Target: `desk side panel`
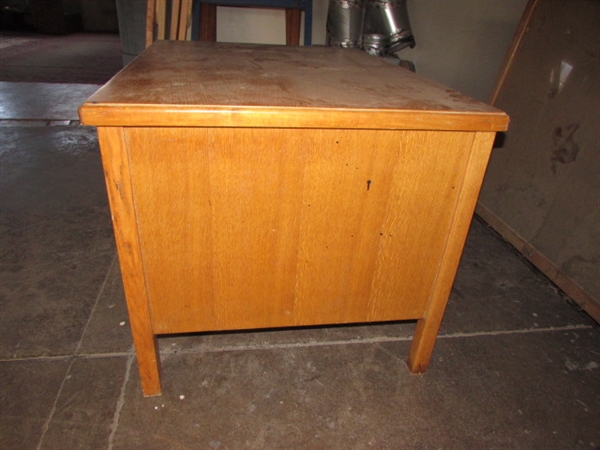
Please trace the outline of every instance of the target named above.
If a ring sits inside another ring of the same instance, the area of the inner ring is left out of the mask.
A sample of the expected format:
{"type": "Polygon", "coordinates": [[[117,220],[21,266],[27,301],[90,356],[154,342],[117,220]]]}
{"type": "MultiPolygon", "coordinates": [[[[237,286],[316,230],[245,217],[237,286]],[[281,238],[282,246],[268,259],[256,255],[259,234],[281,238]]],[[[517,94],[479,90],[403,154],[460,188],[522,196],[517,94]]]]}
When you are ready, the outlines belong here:
{"type": "Polygon", "coordinates": [[[136,128],[127,130],[135,202],[154,330],[163,333],[412,319],[422,318],[428,305],[454,213],[474,133],[359,130],[164,128],[136,128]]]}

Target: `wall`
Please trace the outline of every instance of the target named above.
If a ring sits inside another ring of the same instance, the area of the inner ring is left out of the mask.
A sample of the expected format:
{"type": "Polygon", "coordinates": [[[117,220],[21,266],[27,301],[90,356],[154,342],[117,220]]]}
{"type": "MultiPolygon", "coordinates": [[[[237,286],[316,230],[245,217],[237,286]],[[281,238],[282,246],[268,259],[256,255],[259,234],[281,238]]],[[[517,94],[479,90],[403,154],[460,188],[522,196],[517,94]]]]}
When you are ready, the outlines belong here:
{"type": "Polygon", "coordinates": [[[487,101],[502,65],[504,57],[526,4],[528,0],[408,0],[408,4],[411,23],[417,44],[414,49],[401,52],[401,56],[414,62],[417,68],[418,73],[447,85],[479,100],[487,101]]]}
{"type": "MultiPolygon", "coordinates": [[[[526,4],[526,0],[408,0],[408,9],[412,27],[417,43],[416,48],[401,50],[400,56],[415,63],[417,72],[481,100],[487,100],[501,66],[507,48],[526,4]]],[[[226,42],[255,42],[277,44],[285,44],[285,23],[283,11],[236,8],[218,8],[217,19],[217,39],[226,42]]],[[[327,0],[313,0],[313,45],[324,45],[326,36],[327,0]]]]}

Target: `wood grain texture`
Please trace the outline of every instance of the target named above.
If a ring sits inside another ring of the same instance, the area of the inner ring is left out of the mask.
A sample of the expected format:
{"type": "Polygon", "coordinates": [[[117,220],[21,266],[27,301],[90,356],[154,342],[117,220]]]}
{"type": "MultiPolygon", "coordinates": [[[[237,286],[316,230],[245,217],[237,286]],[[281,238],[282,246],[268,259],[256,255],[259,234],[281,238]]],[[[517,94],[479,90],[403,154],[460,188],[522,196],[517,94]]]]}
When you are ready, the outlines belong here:
{"type": "Polygon", "coordinates": [[[192,4],[192,0],[173,0],[169,2],[166,0],[148,0],[146,10],[146,27],[145,44],[147,49],[155,40],[164,40],[166,39],[182,41],[191,38],[191,24],[192,4]],[[167,28],[167,17],[171,18],[167,28]]]}
{"type": "Polygon", "coordinates": [[[357,128],[372,129],[430,129],[468,131],[495,131],[507,129],[508,117],[500,111],[438,84],[424,79],[405,69],[392,66],[359,50],[321,47],[296,47],[197,42],[177,42],[157,41],[81,107],[80,114],[83,124],[101,126],[195,126],[357,128]]]}
{"type": "Polygon", "coordinates": [[[426,370],[455,275],[496,130],[504,130],[509,120],[504,113],[358,51],[329,48],[303,48],[256,45],[157,42],[80,108],[82,122],[98,126],[120,259],[145,394],[160,392],[155,334],[402,320],[419,320],[408,363],[413,373],[426,370]]]}
{"type": "Polygon", "coordinates": [[[468,163],[460,188],[460,193],[457,203],[453,207],[452,222],[447,226],[446,241],[445,246],[440,256],[440,262],[429,301],[422,318],[418,320],[407,363],[410,371],[414,373],[422,373],[426,371],[442,320],[465,242],[491,151],[495,133],[485,133],[481,132],[475,134],[467,159],[468,163]]]}
{"type": "MultiPolygon", "coordinates": [[[[156,24],[156,39],[167,39],[167,0],[153,0],[156,2],[155,9],[155,16],[154,20],[156,24]]],[[[155,40],[154,33],[151,39],[155,40]]]]}
{"type": "Polygon", "coordinates": [[[154,331],[160,333],[411,319],[423,317],[446,241],[444,230],[451,226],[474,134],[390,131],[322,130],[141,128],[127,130],[132,180],[154,331]],[[152,146],[163,151],[147,151],[152,146]]]}
{"type": "Polygon", "coordinates": [[[128,309],[131,328],[136,351],[143,392],[146,396],[161,395],[159,355],[154,331],[152,327],[142,260],[130,175],[130,167],[127,155],[125,139],[122,128],[100,128],[98,132],[100,145],[102,149],[102,158],[117,248],[128,309]]]}
{"type": "Polygon", "coordinates": [[[146,48],[150,46],[154,39],[155,18],[156,4],[156,0],[148,0],[146,10],[146,17],[145,44],[146,48]]]}
{"type": "Polygon", "coordinates": [[[178,25],[177,36],[177,40],[185,40],[191,38],[191,26],[192,4],[192,0],[181,0],[179,19],[178,25]]]}
{"type": "Polygon", "coordinates": [[[179,20],[181,16],[180,12],[182,0],[171,0],[170,20],[169,33],[168,40],[179,40],[179,20]]]}
{"type": "Polygon", "coordinates": [[[218,6],[201,2],[200,5],[201,10],[200,19],[200,24],[199,37],[200,41],[215,42],[217,34],[216,26],[217,16],[217,7],[218,6]]]}
{"type": "Polygon", "coordinates": [[[300,42],[301,18],[302,10],[298,9],[285,9],[286,27],[286,45],[291,46],[298,46],[300,42]]]}

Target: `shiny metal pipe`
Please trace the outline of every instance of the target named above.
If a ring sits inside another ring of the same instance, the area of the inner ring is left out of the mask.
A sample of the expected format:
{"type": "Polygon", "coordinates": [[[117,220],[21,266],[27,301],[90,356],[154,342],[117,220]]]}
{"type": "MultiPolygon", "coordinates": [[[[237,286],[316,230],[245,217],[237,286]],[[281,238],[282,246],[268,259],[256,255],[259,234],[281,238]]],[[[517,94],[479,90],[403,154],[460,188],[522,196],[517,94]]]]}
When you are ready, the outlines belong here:
{"type": "Polygon", "coordinates": [[[411,48],[415,46],[415,42],[410,25],[407,7],[407,0],[368,0],[364,19],[363,30],[363,34],[385,34],[387,41],[387,53],[392,54],[406,47],[410,46],[411,48]]]}
{"type": "Polygon", "coordinates": [[[327,31],[328,45],[337,47],[352,48],[358,47],[362,31],[363,16],[365,9],[365,0],[330,0],[329,4],[327,20],[327,31]]]}

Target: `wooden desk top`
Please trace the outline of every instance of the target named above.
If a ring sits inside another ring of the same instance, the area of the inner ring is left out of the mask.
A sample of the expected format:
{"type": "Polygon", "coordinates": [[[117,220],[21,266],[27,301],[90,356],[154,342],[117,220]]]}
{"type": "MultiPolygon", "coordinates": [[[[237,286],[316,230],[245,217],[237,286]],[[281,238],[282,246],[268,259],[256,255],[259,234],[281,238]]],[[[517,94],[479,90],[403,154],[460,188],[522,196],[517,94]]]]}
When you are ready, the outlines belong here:
{"type": "Polygon", "coordinates": [[[198,126],[312,128],[397,129],[415,130],[502,131],[507,128],[508,118],[505,113],[399,67],[395,67],[362,51],[327,47],[294,47],[222,43],[157,41],[90,98],[80,109],[82,124],[100,126],[198,126]]]}

